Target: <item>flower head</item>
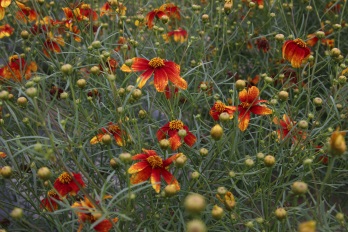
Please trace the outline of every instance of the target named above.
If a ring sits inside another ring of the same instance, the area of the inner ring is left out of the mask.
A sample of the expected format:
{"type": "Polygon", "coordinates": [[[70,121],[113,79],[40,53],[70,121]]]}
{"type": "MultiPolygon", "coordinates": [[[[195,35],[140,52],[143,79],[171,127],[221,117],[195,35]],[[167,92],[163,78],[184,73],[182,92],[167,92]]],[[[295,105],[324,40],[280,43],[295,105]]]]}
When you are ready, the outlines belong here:
{"type": "Polygon", "coordinates": [[[239,123],[239,127],[241,131],[245,131],[248,126],[250,120],[250,116],[251,112],[258,115],[267,115],[273,113],[271,112],[273,111],[265,106],[258,105],[258,104],[264,102],[268,102],[265,100],[257,100],[259,97],[259,90],[257,87],[253,86],[247,90],[245,89],[240,92],[239,93],[239,97],[240,103],[238,106],[239,115],[238,118],[239,123]]]}
{"type": "Polygon", "coordinates": [[[9,24],[4,24],[6,25],[1,25],[0,28],[0,39],[5,38],[3,37],[8,37],[12,35],[14,31],[14,27],[13,29],[9,24]]]}
{"type": "Polygon", "coordinates": [[[163,38],[166,42],[169,42],[170,38],[172,37],[176,43],[177,42],[184,43],[187,39],[188,38],[188,34],[187,31],[181,28],[176,29],[178,30],[171,31],[167,33],[162,36],[163,38]]]}
{"type": "Polygon", "coordinates": [[[154,74],[154,83],[155,87],[158,92],[164,92],[166,87],[168,84],[168,80],[172,82],[175,86],[181,89],[187,89],[187,83],[180,75],[180,66],[174,62],[165,60],[158,57],[152,58],[154,59],[149,60],[142,58],[133,58],[133,62],[130,68],[124,64],[121,68],[122,71],[127,72],[135,71],[136,72],[141,71],[145,71],[138,77],[138,87],[142,88],[150,77],[154,74]]]}
{"type": "MultiPolygon", "coordinates": [[[[78,222],[79,220],[80,226],[78,232],[82,231],[84,223],[89,222],[89,223],[93,223],[95,222],[102,216],[100,210],[98,210],[96,205],[94,204],[85,196],[84,199],[73,203],[72,207],[75,211],[78,217],[78,222]]],[[[117,222],[119,218],[115,218],[111,219],[105,219],[101,221],[96,225],[92,228],[96,231],[99,232],[108,232],[112,228],[113,224],[117,222]]],[[[105,197],[108,198],[110,197],[105,197]]]]}
{"type": "Polygon", "coordinates": [[[291,119],[288,115],[284,114],[283,117],[283,119],[280,119],[276,117],[273,120],[273,121],[276,125],[280,125],[281,128],[278,131],[277,129],[278,138],[283,139],[287,137],[290,132],[293,128],[295,124],[295,122],[291,120],[291,119]]]}
{"type": "Polygon", "coordinates": [[[158,130],[156,134],[158,141],[160,141],[168,136],[172,151],[178,149],[181,145],[181,138],[178,134],[179,130],[185,130],[186,134],[183,139],[186,144],[191,147],[196,141],[196,137],[190,132],[188,127],[180,120],[172,120],[163,126],[158,130]]]}
{"type": "Polygon", "coordinates": [[[151,29],[154,25],[153,21],[155,18],[160,19],[164,16],[168,16],[170,18],[175,18],[180,19],[180,12],[178,7],[171,3],[166,3],[168,4],[164,4],[157,9],[154,10],[149,12],[145,17],[147,26],[151,29]]]}
{"type": "Polygon", "coordinates": [[[179,157],[180,153],[173,155],[165,160],[158,156],[154,150],[149,150],[143,149],[143,153],[138,154],[132,157],[133,160],[142,160],[139,162],[134,164],[128,169],[128,173],[132,174],[131,179],[131,184],[137,184],[146,181],[150,179],[152,186],[158,194],[160,192],[161,180],[161,175],[165,181],[168,185],[171,184],[175,185],[176,189],[180,191],[180,186],[178,182],[174,176],[168,171],[169,165],[179,157]]]}
{"type": "Polygon", "coordinates": [[[6,8],[10,5],[12,0],[0,0],[0,20],[2,20],[4,18],[5,14],[5,8],[6,8]]]}
{"type": "Polygon", "coordinates": [[[58,205],[57,201],[60,201],[60,198],[56,191],[54,189],[47,191],[47,195],[42,201],[41,199],[41,203],[40,207],[45,209],[50,212],[52,212],[58,209],[58,205]]]}
{"type": "Polygon", "coordinates": [[[62,196],[64,197],[65,196],[68,194],[72,195],[76,195],[79,191],[81,186],[82,187],[85,187],[85,184],[83,180],[82,179],[82,175],[79,173],[72,173],[72,175],[71,176],[68,172],[64,172],[55,180],[54,185],[54,187],[57,192],[58,193],[62,196]]]}
{"type": "Polygon", "coordinates": [[[216,196],[220,202],[222,202],[225,206],[227,210],[231,210],[235,207],[236,203],[234,196],[229,190],[227,193],[226,191],[226,193],[222,198],[218,193],[216,196]]]}
{"type": "Polygon", "coordinates": [[[3,79],[12,79],[15,81],[21,81],[23,76],[28,80],[31,77],[32,73],[37,71],[37,64],[33,61],[29,63],[25,61],[25,59],[17,55],[14,55],[9,58],[9,61],[7,65],[1,68],[0,69],[0,80],[3,79]]]}
{"type": "Polygon", "coordinates": [[[25,23],[29,20],[29,22],[33,22],[33,21],[37,20],[38,16],[38,13],[33,9],[18,1],[16,1],[16,5],[21,9],[18,11],[17,10],[16,17],[17,19],[25,23]]]}
{"type": "Polygon", "coordinates": [[[49,51],[50,52],[61,53],[61,46],[64,46],[65,44],[63,37],[61,35],[57,36],[54,36],[50,31],[47,35],[46,41],[45,41],[43,45],[44,45],[44,51],[43,49],[44,54],[48,57],[50,57],[49,51]]]}
{"type": "Polygon", "coordinates": [[[283,58],[291,62],[292,67],[297,68],[301,66],[303,60],[307,58],[310,54],[311,50],[307,47],[305,42],[298,38],[294,40],[289,40],[284,43],[282,49],[283,58]]]}
{"type": "Polygon", "coordinates": [[[215,121],[219,120],[219,117],[221,113],[225,112],[229,114],[231,120],[233,117],[233,115],[237,108],[234,106],[227,106],[223,103],[220,101],[216,101],[213,106],[210,110],[210,114],[213,118],[215,121]]]}
{"type": "Polygon", "coordinates": [[[122,146],[126,145],[125,144],[124,138],[128,137],[127,136],[126,132],[123,130],[121,128],[119,124],[115,124],[111,122],[110,122],[106,128],[102,128],[100,133],[95,136],[90,140],[90,144],[94,145],[95,144],[102,142],[102,137],[106,134],[111,134],[114,138],[117,144],[117,145],[122,146]]]}

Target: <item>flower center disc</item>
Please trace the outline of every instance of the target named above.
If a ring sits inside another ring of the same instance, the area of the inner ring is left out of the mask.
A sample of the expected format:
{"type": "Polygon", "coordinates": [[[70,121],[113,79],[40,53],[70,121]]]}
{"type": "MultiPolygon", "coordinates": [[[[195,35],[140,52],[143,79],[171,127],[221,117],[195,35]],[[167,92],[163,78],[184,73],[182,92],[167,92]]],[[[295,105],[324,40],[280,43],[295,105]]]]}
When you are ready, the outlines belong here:
{"type": "Polygon", "coordinates": [[[153,169],[154,168],[161,168],[163,164],[163,163],[162,159],[158,156],[151,156],[146,159],[153,169]]]}
{"type": "Polygon", "coordinates": [[[248,109],[250,106],[250,104],[246,102],[242,102],[240,105],[245,109],[248,109]]]}
{"type": "Polygon", "coordinates": [[[215,107],[216,111],[218,111],[220,113],[224,111],[225,109],[225,104],[221,103],[222,102],[217,102],[216,104],[215,102],[215,107]]]}
{"type": "Polygon", "coordinates": [[[302,40],[298,38],[293,41],[299,46],[303,48],[307,47],[306,46],[306,43],[302,40]]]}
{"type": "Polygon", "coordinates": [[[164,60],[158,57],[154,57],[156,58],[151,59],[149,63],[149,65],[153,68],[159,68],[164,66],[164,60]]]}
{"type": "Polygon", "coordinates": [[[178,130],[183,129],[183,127],[184,125],[182,121],[178,120],[174,120],[170,122],[169,125],[170,130],[178,130]]]}
{"type": "Polygon", "coordinates": [[[118,125],[109,125],[107,128],[109,132],[113,134],[118,133],[118,132],[120,129],[118,125]]]}
{"type": "Polygon", "coordinates": [[[72,181],[72,177],[66,172],[65,172],[61,174],[58,178],[60,182],[64,184],[69,183],[72,181]]]}

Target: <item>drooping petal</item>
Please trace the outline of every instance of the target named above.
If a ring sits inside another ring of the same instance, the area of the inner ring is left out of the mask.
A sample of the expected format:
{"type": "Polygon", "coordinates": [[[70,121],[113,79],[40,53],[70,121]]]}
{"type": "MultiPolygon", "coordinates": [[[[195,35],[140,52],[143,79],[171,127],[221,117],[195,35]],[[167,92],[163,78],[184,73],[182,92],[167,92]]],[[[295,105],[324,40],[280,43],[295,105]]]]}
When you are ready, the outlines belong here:
{"type": "Polygon", "coordinates": [[[187,131],[187,135],[184,137],[184,141],[188,146],[192,147],[195,143],[197,139],[196,136],[187,130],[185,131],[187,131]]]}
{"type": "Polygon", "coordinates": [[[181,145],[181,139],[177,132],[176,132],[173,136],[169,138],[169,140],[171,147],[172,150],[177,150],[181,145]]]}
{"type": "Polygon", "coordinates": [[[264,106],[255,105],[251,107],[250,110],[253,113],[259,115],[265,115],[272,114],[272,110],[264,106]]]}
{"type": "Polygon", "coordinates": [[[165,160],[163,162],[163,167],[167,167],[168,166],[174,161],[177,159],[180,153],[176,153],[178,154],[175,154],[171,156],[165,160]]]}
{"type": "Polygon", "coordinates": [[[259,89],[257,87],[253,86],[252,87],[248,89],[248,91],[247,102],[251,104],[251,103],[255,104],[255,102],[257,99],[260,93],[259,94],[259,89]]]}
{"type": "Polygon", "coordinates": [[[147,156],[157,156],[157,154],[155,150],[152,150],[142,149],[143,152],[147,154],[149,155],[147,156]]]}
{"type": "Polygon", "coordinates": [[[151,76],[154,71],[153,69],[149,69],[147,70],[142,74],[138,77],[137,81],[139,89],[140,88],[142,88],[146,83],[151,76]]]}
{"type": "Polygon", "coordinates": [[[149,166],[149,163],[146,161],[142,161],[137,163],[136,163],[131,166],[128,170],[129,175],[130,174],[133,174],[141,171],[149,166]]]}
{"type": "Polygon", "coordinates": [[[142,160],[147,158],[150,156],[147,154],[137,154],[133,156],[132,155],[132,160],[142,160]]]}
{"type": "Polygon", "coordinates": [[[119,134],[115,133],[113,133],[114,138],[118,146],[122,146],[120,147],[124,146],[124,142],[122,138],[119,134]]]}
{"type": "Polygon", "coordinates": [[[168,84],[168,77],[165,71],[165,70],[164,66],[163,68],[156,68],[154,71],[154,85],[157,91],[160,92],[164,92],[165,88],[168,84]]]}
{"type": "Polygon", "coordinates": [[[240,109],[238,118],[239,124],[239,128],[241,131],[245,131],[247,129],[250,119],[250,112],[249,110],[247,111],[243,109],[240,109]]]}
{"type": "Polygon", "coordinates": [[[130,179],[131,184],[136,184],[146,181],[150,178],[152,171],[152,170],[151,166],[149,166],[139,172],[133,174],[130,179]]]}
{"type": "Polygon", "coordinates": [[[163,169],[156,168],[152,170],[151,176],[150,180],[151,180],[152,187],[155,189],[156,193],[159,193],[160,191],[161,180],[160,178],[161,170],[163,169]]]}
{"type": "Polygon", "coordinates": [[[163,178],[169,186],[169,184],[174,184],[176,188],[176,190],[180,191],[178,190],[180,190],[180,186],[178,182],[174,176],[169,172],[165,169],[162,169],[162,174],[163,178]]]}
{"type": "Polygon", "coordinates": [[[2,0],[0,1],[1,3],[1,7],[5,8],[9,6],[11,4],[11,0],[2,0]]]}

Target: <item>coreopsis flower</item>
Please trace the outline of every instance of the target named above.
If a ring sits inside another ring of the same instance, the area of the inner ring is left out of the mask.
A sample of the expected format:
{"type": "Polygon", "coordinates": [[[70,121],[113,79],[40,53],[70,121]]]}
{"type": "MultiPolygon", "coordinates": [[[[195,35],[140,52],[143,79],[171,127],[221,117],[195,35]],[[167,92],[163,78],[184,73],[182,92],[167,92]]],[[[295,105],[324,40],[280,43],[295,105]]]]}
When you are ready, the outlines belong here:
{"type": "Polygon", "coordinates": [[[257,46],[258,50],[262,50],[264,53],[268,52],[270,47],[269,44],[268,40],[264,37],[260,38],[258,38],[255,43],[257,46]]]}
{"type": "Polygon", "coordinates": [[[117,14],[121,16],[124,16],[126,13],[127,7],[123,5],[123,4],[116,1],[117,2],[113,3],[109,1],[107,1],[100,9],[100,16],[106,15],[110,15],[117,14]]]}
{"type": "Polygon", "coordinates": [[[81,187],[85,187],[85,184],[80,173],[72,173],[72,175],[71,176],[68,172],[64,172],[55,180],[54,184],[54,188],[57,192],[60,195],[64,197],[68,194],[72,195],[76,195],[79,191],[81,187]]]}
{"type": "Polygon", "coordinates": [[[221,202],[226,206],[224,207],[228,210],[232,210],[235,207],[236,203],[234,196],[229,190],[227,193],[226,191],[226,193],[222,198],[218,193],[216,196],[220,202],[221,202]]]}
{"type": "Polygon", "coordinates": [[[61,46],[65,46],[65,42],[62,36],[61,35],[55,36],[54,36],[52,32],[49,32],[47,35],[47,37],[43,45],[44,45],[43,52],[47,57],[51,57],[50,56],[49,52],[60,53],[61,51],[61,46]]]}
{"type": "Polygon", "coordinates": [[[13,29],[9,24],[4,24],[6,25],[1,25],[0,28],[0,39],[5,38],[3,37],[8,37],[12,35],[14,31],[14,27],[13,29]]]}
{"type": "Polygon", "coordinates": [[[81,21],[96,21],[98,18],[98,14],[91,8],[90,4],[88,4],[82,3],[74,7],[72,11],[70,7],[66,7],[62,8],[64,12],[66,19],[66,20],[69,25],[70,22],[68,21],[76,21],[74,20],[81,21]]]}
{"type": "Polygon", "coordinates": [[[90,140],[90,144],[96,144],[102,142],[102,139],[105,134],[111,134],[116,142],[118,146],[124,146],[125,144],[125,140],[124,140],[127,136],[126,132],[123,130],[121,128],[119,124],[115,124],[111,122],[110,122],[106,128],[101,128],[101,133],[100,133],[95,136],[90,140]]]}
{"type": "Polygon", "coordinates": [[[237,108],[234,106],[227,106],[223,103],[220,101],[216,101],[213,106],[210,110],[210,114],[213,118],[215,121],[219,120],[219,117],[221,113],[225,112],[229,114],[231,120],[233,117],[233,115],[237,108]]]}
{"type": "Polygon", "coordinates": [[[338,127],[337,130],[333,132],[329,141],[329,145],[330,149],[332,155],[339,156],[345,153],[347,149],[346,143],[344,137],[346,133],[344,132],[340,132],[338,127]]]}
{"type": "Polygon", "coordinates": [[[283,119],[280,119],[276,117],[273,120],[274,124],[279,125],[281,129],[277,130],[278,137],[279,139],[283,139],[286,138],[295,125],[295,123],[288,115],[284,114],[283,117],[283,119]]]}
{"type": "MultiPolygon", "coordinates": [[[[78,232],[82,231],[83,227],[86,222],[91,223],[91,224],[96,222],[102,215],[102,211],[101,213],[99,209],[98,211],[97,205],[93,204],[85,195],[84,199],[73,203],[71,207],[73,208],[76,213],[77,214],[80,225],[78,229],[78,232]]],[[[117,216],[116,218],[110,219],[105,219],[101,221],[96,225],[92,228],[96,231],[99,232],[108,232],[113,227],[113,223],[116,223],[118,220],[117,216]]],[[[105,197],[108,198],[110,197],[105,197]]]]}
{"type": "Polygon", "coordinates": [[[1,68],[0,69],[0,80],[3,79],[7,79],[7,80],[11,79],[15,81],[22,81],[22,77],[23,77],[28,80],[31,77],[32,73],[37,71],[37,64],[33,61],[29,63],[26,62],[25,59],[17,55],[14,55],[9,58],[9,61],[7,65],[1,68]]]}
{"type": "Polygon", "coordinates": [[[169,122],[163,126],[158,130],[156,134],[158,141],[160,141],[168,136],[169,138],[170,145],[172,150],[177,150],[181,145],[181,138],[178,132],[181,130],[187,131],[185,136],[183,136],[184,144],[185,142],[188,146],[192,147],[196,141],[196,137],[190,132],[188,127],[180,120],[175,119],[169,122]]]}
{"type": "Polygon", "coordinates": [[[292,67],[297,68],[301,66],[303,60],[305,60],[309,56],[311,51],[310,50],[306,45],[306,43],[302,40],[298,38],[294,40],[289,40],[284,43],[282,49],[283,58],[291,62],[292,67]]]}
{"type": "MultiPolygon", "coordinates": [[[[0,154],[0,158],[6,158],[7,156],[7,154],[6,153],[1,151],[0,154]]],[[[1,108],[0,107],[0,112],[1,112],[1,108]]],[[[1,116],[1,113],[0,114],[1,116]]]]}
{"type": "Polygon", "coordinates": [[[155,191],[158,193],[160,192],[161,180],[161,175],[165,181],[168,185],[173,184],[179,192],[180,186],[178,182],[174,176],[168,171],[169,165],[173,163],[181,154],[175,154],[164,160],[159,156],[157,154],[155,150],[150,150],[142,149],[143,153],[137,154],[132,157],[132,160],[142,160],[139,162],[134,164],[128,169],[128,173],[132,175],[130,180],[132,184],[137,184],[148,180],[149,179],[155,191]]]}
{"type": "Polygon", "coordinates": [[[258,104],[264,102],[268,102],[265,100],[258,100],[259,96],[259,90],[257,87],[253,86],[247,90],[245,89],[240,92],[239,91],[239,96],[240,104],[238,105],[239,117],[238,115],[239,126],[239,130],[244,131],[247,129],[250,119],[251,112],[252,113],[259,115],[267,115],[272,113],[272,110],[268,108],[265,106],[258,105],[258,104]]]}
{"type": "Polygon", "coordinates": [[[47,210],[47,211],[52,212],[58,209],[58,205],[57,201],[60,201],[60,198],[56,191],[54,189],[47,191],[47,195],[42,201],[41,199],[41,203],[40,207],[47,210]]]}
{"type": "Polygon", "coordinates": [[[12,0],[0,0],[0,19],[1,21],[4,17],[5,15],[5,8],[6,8],[11,4],[12,0]]]}
{"type": "Polygon", "coordinates": [[[33,9],[18,1],[16,1],[16,5],[20,8],[19,11],[16,12],[16,18],[21,21],[25,23],[29,22],[33,22],[33,21],[37,20],[38,16],[38,13],[33,9]]]}
{"type": "Polygon", "coordinates": [[[60,98],[60,94],[64,92],[64,90],[63,89],[58,87],[54,85],[52,85],[50,90],[49,91],[49,92],[53,99],[54,98],[55,98],[59,100],[60,98]]]}
{"type": "Polygon", "coordinates": [[[178,7],[171,3],[166,3],[168,4],[164,4],[157,9],[154,10],[149,12],[146,16],[145,18],[147,26],[151,29],[154,25],[153,21],[155,18],[160,19],[164,16],[168,16],[170,18],[175,18],[180,19],[180,14],[179,7],[178,7]]]}
{"type": "Polygon", "coordinates": [[[138,78],[137,83],[138,81],[138,87],[142,88],[150,77],[154,74],[154,86],[158,92],[163,92],[168,84],[168,80],[172,82],[175,86],[181,89],[187,89],[187,83],[180,75],[180,66],[174,62],[166,60],[156,57],[150,60],[143,58],[136,57],[132,59],[133,61],[131,68],[124,64],[120,69],[125,72],[129,72],[133,71],[136,72],[140,71],[144,71],[138,78]]]}
{"type": "Polygon", "coordinates": [[[170,38],[173,38],[175,42],[178,42],[183,43],[187,40],[188,36],[188,35],[187,31],[181,28],[176,29],[178,30],[171,31],[167,33],[162,36],[165,41],[168,42],[170,41],[170,38]]]}
{"type": "MultiPolygon", "coordinates": [[[[307,39],[306,44],[311,47],[315,46],[319,40],[317,33],[314,33],[307,35],[307,39]]],[[[334,45],[334,39],[329,39],[323,38],[321,39],[320,40],[322,45],[325,45],[329,47],[333,47],[334,45]]],[[[322,35],[326,36],[330,35],[333,31],[333,29],[331,29],[331,30],[323,32],[324,34],[322,35]]]]}
{"type": "Polygon", "coordinates": [[[298,227],[298,232],[316,232],[316,221],[312,220],[304,222],[300,223],[298,227]]]}
{"type": "MultiPolygon", "coordinates": [[[[127,39],[124,37],[120,36],[118,41],[117,42],[118,45],[117,46],[114,50],[117,52],[119,52],[124,44],[127,44],[127,39]]],[[[127,49],[128,50],[130,50],[130,46],[128,44],[127,49]]]]}
{"type": "Polygon", "coordinates": [[[118,66],[118,62],[114,59],[110,57],[108,57],[106,61],[102,64],[99,65],[100,70],[103,71],[107,72],[107,73],[111,74],[115,73],[117,66],[118,66]]]}

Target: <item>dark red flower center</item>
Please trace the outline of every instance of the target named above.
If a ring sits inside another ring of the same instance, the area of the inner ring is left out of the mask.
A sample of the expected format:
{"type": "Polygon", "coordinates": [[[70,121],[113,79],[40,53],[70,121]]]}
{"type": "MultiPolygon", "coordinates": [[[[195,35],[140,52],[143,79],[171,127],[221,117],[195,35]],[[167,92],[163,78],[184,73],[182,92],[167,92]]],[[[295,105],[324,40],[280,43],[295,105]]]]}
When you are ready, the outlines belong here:
{"type": "Polygon", "coordinates": [[[156,58],[151,59],[149,63],[149,67],[150,66],[153,68],[159,68],[164,66],[164,60],[158,57],[154,57],[156,58]]]}
{"type": "Polygon", "coordinates": [[[302,40],[298,38],[294,40],[293,40],[297,45],[303,48],[307,47],[306,46],[306,43],[302,40]]]}
{"type": "Polygon", "coordinates": [[[69,183],[72,181],[72,177],[68,174],[70,173],[64,172],[63,172],[58,178],[59,181],[64,184],[69,183]]]}
{"type": "Polygon", "coordinates": [[[151,156],[146,159],[153,169],[156,168],[162,168],[163,164],[163,163],[162,159],[158,156],[151,156]]]}
{"type": "Polygon", "coordinates": [[[170,122],[169,125],[170,130],[178,130],[183,129],[184,124],[183,123],[181,120],[174,120],[170,122]]]}
{"type": "Polygon", "coordinates": [[[109,132],[113,134],[118,133],[120,129],[118,125],[114,124],[113,125],[109,125],[107,128],[109,132]]]}

